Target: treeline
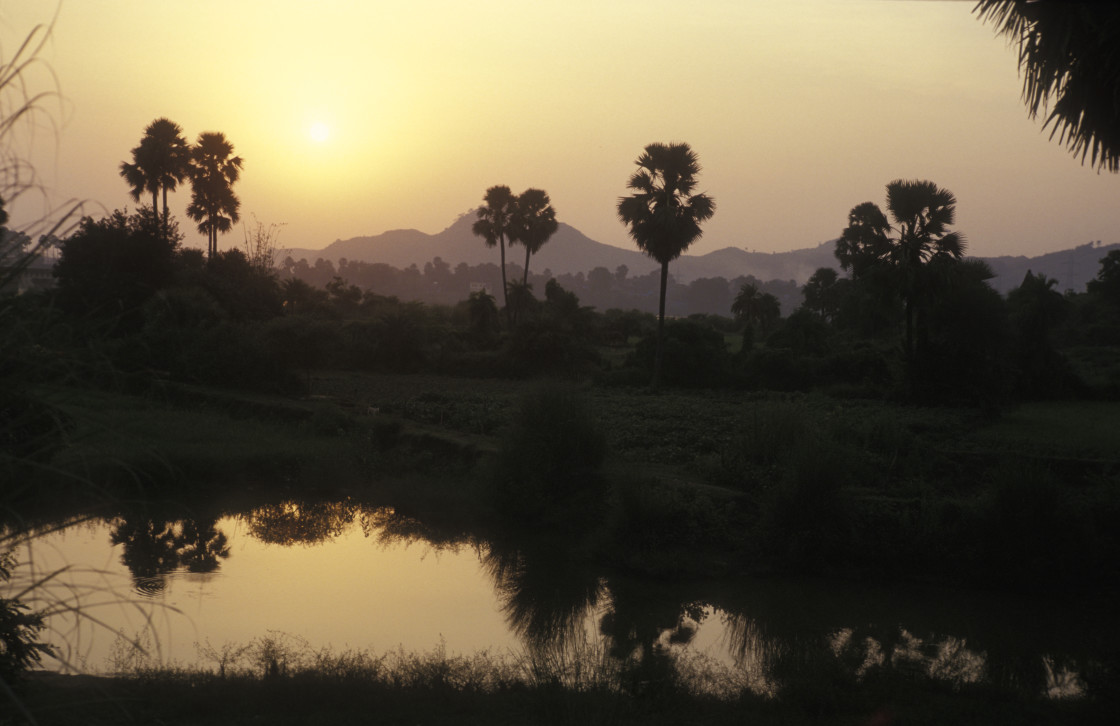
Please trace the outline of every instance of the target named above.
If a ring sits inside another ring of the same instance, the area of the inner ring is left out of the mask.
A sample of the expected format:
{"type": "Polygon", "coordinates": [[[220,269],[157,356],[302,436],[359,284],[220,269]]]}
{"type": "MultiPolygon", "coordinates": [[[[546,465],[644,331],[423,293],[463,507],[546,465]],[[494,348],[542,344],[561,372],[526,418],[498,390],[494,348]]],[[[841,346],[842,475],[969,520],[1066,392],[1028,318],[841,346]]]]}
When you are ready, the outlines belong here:
{"type": "MultiPolygon", "coordinates": [[[[142,379],[160,378],[271,391],[297,391],[306,387],[312,370],[327,368],[498,377],[558,376],[593,378],[606,385],[648,385],[655,355],[656,316],[633,308],[596,309],[566,283],[580,278],[531,276],[531,286],[511,285],[508,309],[485,290],[469,291],[472,283],[492,284],[497,266],[450,267],[437,261],[411,273],[369,263],[318,264],[319,279],[284,275],[300,265],[271,268],[264,259],[233,250],[205,259],[200,251],[182,248],[177,230],[145,208],[132,216],[118,211],[101,220],[85,219],[76,233],[60,243],[56,289],[17,301],[27,320],[40,316],[49,335],[27,348],[28,355],[47,355],[55,345],[102,357],[102,366],[89,359],[89,370],[142,379]],[[409,284],[439,291],[449,303],[421,302],[401,294],[409,284]]],[[[910,325],[897,271],[872,265],[848,278],[822,267],[803,288],[804,303],[782,318],[773,296],[745,281],[721,314],[697,314],[667,321],[662,382],[681,387],[734,387],[777,390],[825,389],[843,395],[920,397],[988,405],[1015,398],[1117,394],[1120,383],[1110,346],[1120,345],[1120,252],[1111,252],[1087,293],[1061,295],[1051,279],[1030,274],[1005,298],[989,287],[990,271],[979,261],[948,259],[931,262],[920,305],[911,306],[910,325]]],[[[640,289],[642,282],[617,270],[608,288],[640,289]]]]}
{"type": "MultiPolygon", "coordinates": [[[[451,305],[466,298],[473,290],[483,287],[495,295],[501,290],[501,269],[496,263],[475,264],[460,263],[453,267],[438,256],[421,266],[414,264],[402,270],[387,264],[339,259],[338,264],[321,257],[310,264],[306,258],[295,260],[289,255],[277,264],[280,279],[297,278],[315,287],[325,288],[337,277],[350,284],[388,296],[434,304],[451,305]]],[[[577,295],[584,304],[601,311],[614,308],[656,313],[659,293],[659,272],[654,270],[644,275],[632,276],[627,265],[619,265],[613,271],[600,265],[586,272],[554,274],[548,269],[528,275],[529,285],[538,296],[550,279],[577,295]]],[[[679,283],[670,275],[667,297],[667,314],[674,317],[686,317],[693,314],[728,315],[734,297],[744,284],[754,285],[761,292],[774,295],[785,313],[795,310],[802,302],[801,289],[794,280],[761,281],[753,276],[699,278],[688,283],[679,283]]],[[[511,279],[522,279],[525,269],[517,263],[508,263],[506,275],[511,279]]]]}

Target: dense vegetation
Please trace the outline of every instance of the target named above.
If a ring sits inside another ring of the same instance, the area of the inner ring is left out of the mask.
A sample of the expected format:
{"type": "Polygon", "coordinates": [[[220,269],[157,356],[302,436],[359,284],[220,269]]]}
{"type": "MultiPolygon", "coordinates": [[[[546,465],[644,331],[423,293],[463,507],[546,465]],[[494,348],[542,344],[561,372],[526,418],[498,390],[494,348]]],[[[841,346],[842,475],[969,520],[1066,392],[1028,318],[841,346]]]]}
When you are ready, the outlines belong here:
{"type": "MultiPolygon", "coordinates": [[[[625,271],[590,270],[583,302],[566,280],[528,273],[532,255],[556,226],[546,193],[491,187],[475,230],[503,256],[494,270],[451,269],[439,260],[401,273],[366,264],[271,264],[272,228],[258,225],[243,250],[218,251],[218,237],[240,218],[233,188],[243,164],[223,134],[206,132],[190,147],[174,122],[158,119],[119,169],[136,200],[151,194],[152,206],[85,220],[57,243],[56,288],[0,300],[0,582],[11,579],[10,547],[47,524],[97,512],[115,518],[114,534],[135,572],[144,570],[143,547],[156,543],[166,567],[215,568],[226,551],[217,516],[247,505],[283,521],[285,500],[341,497],[399,515],[426,537],[483,544],[496,579],[515,596],[533,587],[526,561],[541,556],[552,589],[558,560],[616,574],[663,578],[812,574],[867,582],[933,581],[1018,591],[1114,592],[1119,584],[1120,252],[1110,253],[1087,291],[1056,291],[1053,280],[1030,274],[1005,298],[990,288],[991,270],[968,257],[953,225],[954,196],[930,182],[898,180],[887,185],[887,213],[869,201],[853,207],[836,252],[847,277],[821,268],[802,289],[796,308],[785,283],[696,281],[688,290],[724,303],[719,315],[665,316],[669,264],[698,234],[715,203],[692,192],[699,166],[687,145],[648,146],[618,212],[637,243],[661,264],[660,274],[634,284],[625,271]],[[193,189],[189,215],[208,238],[208,255],[184,248],[165,196],[188,179],[193,189]],[[623,287],[638,296],[657,290],[659,314],[588,306],[623,287]],[[506,243],[526,247],[521,283],[506,281],[506,243]],[[442,291],[442,304],[410,302],[419,287],[442,291]],[[462,285],[481,276],[503,299],[462,285]]],[[[651,722],[877,720],[1100,720],[1117,704],[1116,660],[1091,663],[1085,700],[1051,703],[996,685],[965,689],[913,678],[902,669],[866,669],[864,650],[845,646],[795,665],[788,654],[770,655],[786,686],[779,699],[744,688],[716,697],[692,686],[711,676],[668,666],[654,642],[707,596],[603,623],[616,654],[549,663],[543,648],[521,661],[322,652],[299,659],[274,642],[256,642],[209,670],[154,671],[134,662],[114,684],[25,679],[48,650],[39,640],[44,618],[21,603],[34,582],[0,596],[0,721],[117,722],[122,711],[135,720],[242,722],[262,715],[298,723],[307,715],[352,720],[377,707],[391,720],[447,722],[651,722]]],[[[44,242],[5,231],[0,238],[0,287],[12,281],[44,242]]],[[[1073,150],[1114,169],[1115,151],[1092,132],[1071,134],[1073,150]]],[[[570,601],[586,596],[590,579],[575,577],[570,601]]],[[[638,588],[628,594],[634,613],[649,605],[638,588]]],[[[521,626],[529,639],[545,640],[530,618],[521,626]]]]}

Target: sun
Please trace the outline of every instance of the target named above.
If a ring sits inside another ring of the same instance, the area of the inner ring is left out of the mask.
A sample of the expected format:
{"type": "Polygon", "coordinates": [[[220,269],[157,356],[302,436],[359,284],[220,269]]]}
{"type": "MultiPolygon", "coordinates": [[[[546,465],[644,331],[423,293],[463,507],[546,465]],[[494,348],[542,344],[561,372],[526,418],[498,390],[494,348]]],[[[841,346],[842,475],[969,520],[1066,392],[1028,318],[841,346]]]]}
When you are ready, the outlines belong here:
{"type": "Polygon", "coordinates": [[[312,142],[321,143],[327,141],[330,135],[330,128],[324,122],[317,122],[312,124],[309,131],[312,142]]]}

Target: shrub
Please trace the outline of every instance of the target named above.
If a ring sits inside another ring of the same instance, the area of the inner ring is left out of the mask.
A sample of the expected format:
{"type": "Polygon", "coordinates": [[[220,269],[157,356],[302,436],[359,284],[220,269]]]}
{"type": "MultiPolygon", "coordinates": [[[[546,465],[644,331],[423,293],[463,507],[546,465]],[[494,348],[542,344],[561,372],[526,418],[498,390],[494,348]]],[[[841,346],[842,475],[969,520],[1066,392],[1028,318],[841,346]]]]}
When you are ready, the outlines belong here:
{"type": "MultiPolygon", "coordinates": [[[[712,387],[726,383],[730,373],[730,358],[723,334],[707,326],[691,320],[666,321],[662,369],[662,382],[668,385],[687,387],[712,387]]],[[[643,337],[627,360],[627,364],[652,371],[656,352],[656,333],[643,337]]]]}
{"type": "Polygon", "coordinates": [[[545,384],[528,394],[523,400],[502,445],[493,491],[495,507],[503,513],[530,521],[569,517],[598,507],[605,488],[601,470],[606,456],[606,439],[595,418],[573,389],[553,384],[545,384]]]}

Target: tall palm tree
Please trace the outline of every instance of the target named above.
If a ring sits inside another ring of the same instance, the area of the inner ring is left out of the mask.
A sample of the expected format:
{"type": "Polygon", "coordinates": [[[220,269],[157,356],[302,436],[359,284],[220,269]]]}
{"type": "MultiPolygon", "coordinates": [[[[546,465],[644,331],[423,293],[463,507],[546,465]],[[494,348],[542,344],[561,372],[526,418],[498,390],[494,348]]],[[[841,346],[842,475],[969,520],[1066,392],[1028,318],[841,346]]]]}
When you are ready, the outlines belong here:
{"type": "Polygon", "coordinates": [[[891,269],[905,308],[905,349],[908,361],[913,361],[915,350],[915,326],[921,327],[920,318],[933,281],[929,273],[931,261],[947,259],[960,260],[965,250],[965,239],[959,232],[950,232],[948,228],[954,223],[956,199],[952,193],[930,181],[910,180],[894,180],[887,185],[887,208],[894,225],[875,203],[865,202],[853,208],[849,215],[849,225],[842,232],[835,253],[843,268],[859,277],[885,265],[891,269]]]}
{"type": "Polygon", "coordinates": [[[528,285],[528,274],[530,258],[541,248],[558,229],[555,211],[546,192],[540,189],[530,188],[518,196],[513,216],[513,229],[511,240],[519,242],[526,247],[526,258],[522,286],[528,285]]]}
{"type": "Polygon", "coordinates": [[[508,319],[508,296],[505,260],[505,244],[507,240],[512,241],[513,220],[517,199],[507,185],[491,186],[486,192],[484,198],[485,204],[477,210],[477,218],[472,227],[474,235],[483,237],[488,247],[499,246],[500,250],[503,296],[503,304],[507,311],[508,319]]]}
{"type": "Polygon", "coordinates": [[[1120,53],[1115,40],[1120,32],[1120,5],[1102,2],[1065,2],[1026,0],[979,0],[973,10],[981,20],[992,23],[999,33],[1018,45],[1020,71],[1023,76],[1023,98],[1031,118],[1036,118],[1040,109],[1050,108],[1043,125],[1051,126],[1051,139],[1056,135],[1076,157],[1112,172],[1120,171],[1120,53]]]}
{"type": "Polygon", "coordinates": [[[153,213],[160,217],[159,195],[162,191],[163,206],[162,219],[166,225],[169,218],[167,197],[168,191],[174,191],[180,183],[186,180],[190,172],[191,152],[180,126],[166,118],[160,117],[149,124],[138,146],[131,150],[133,162],[121,162],[120,173],[130,187],[131,196],[139,203],[143,193],[152,193],[153,213]]]}
{"type": "Polygon", "coordinates": [[[233,155],[234,147],[221,132],[203,132],[192,150],[193,165],[191,174],[192,200],[187,209],[188,216],[198,223],[198,231],[208,236],[208,258],[212,258],[217,252],[217,236],[219,232],[228,232],[239,219],[240,202],[231,187],[238,180],[243,164],[242,158],[233,155]]]}
{"type": "Polygon", "coordinates": [[[699,224],[714,216],[715,200],[704,193],[694,193],[697,175],[701,168],[697,156],[687,143],[664,144],[654,143],[647,146],[636,162],[638,169],[626,185],[635,193],[619,199],[617,209],[620,221],[629,227],[629,234],[641,250],[661,264],[658,333],[652,386],[656,389],[659,385],[663,354],[665,304],[669,263],[680,255],[703,234],[699,224]]]}

